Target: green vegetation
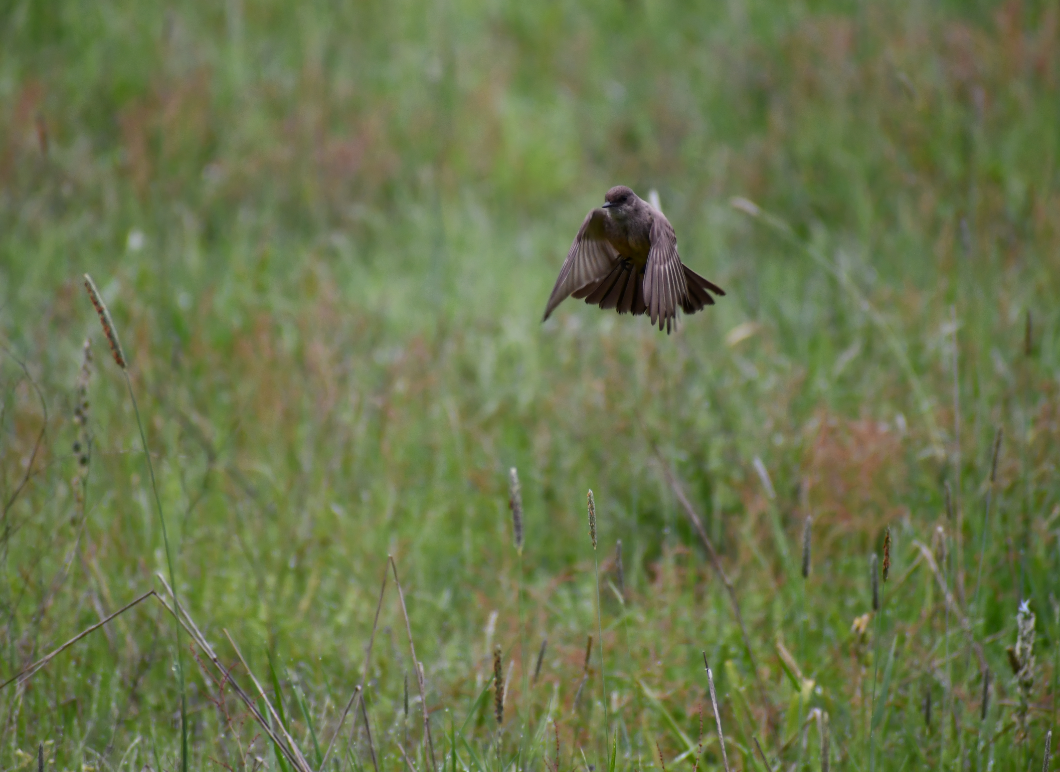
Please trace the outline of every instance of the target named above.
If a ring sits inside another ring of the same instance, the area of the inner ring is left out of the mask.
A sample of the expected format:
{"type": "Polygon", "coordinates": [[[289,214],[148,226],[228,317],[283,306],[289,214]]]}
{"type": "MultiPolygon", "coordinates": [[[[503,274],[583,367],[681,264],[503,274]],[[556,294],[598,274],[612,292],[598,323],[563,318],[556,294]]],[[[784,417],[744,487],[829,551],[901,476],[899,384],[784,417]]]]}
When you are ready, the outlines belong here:
{"type": "MultiPolygon", "coordinates": [[[[575,769],[724,768],[703,660],[710,662],[731,768],[782,768],[846,770],[1041,769],[1047,731],[1060,729],[1060,22],[1056,3],[771,1],[327,2],[122,3],[10,0],[0,13],[0,683],[150,589],[168,601],[166,550],[132,404],[81,281],[93,275],[120,333],[154,466],[181,603],[257,711],[269,700],[309,766],[318,770],[373,644],[361,710],[355,703],[326,766],[344,770],[434,768],[422,740],[424,686],[435,765],[449,769],[575,769]],[[583,215],[613,183],[658,190],[687,264],[729,292],[669,338],[636,320],[568,301],[542,326],[543,304],[583,215]],[[526,544],[516,552],[507,503],[510,466],[521,479],[526,544]],[[726,587],[679,499],[685,491],[739,603],[749,649],[726,587]],[[588,488],[596,495],[599,584],[585,515],[588,488]],[[494,645],[506,680],[503,724],[495,722],[494,645]],[[874,616],[869,563],[890,566],[874,616]],[[809,578],[800,563],[806,516],[811,516],[809,578]],[[388,554],[395,561],[373,626],[388,554]],[[621,538],[624,595],[612,555],[621,538]],[[92,365],[81,371],[84,339],[92,339],[92,365]]],[[[35,769],[41,742],[47,770],[180,769],[182,700],[172,616],[151,596],[58,655],[27,680],[0,689],[0,769],[35,769]]],[[[190,633],[182,635],[190,769],[293,769],[190,633]]]]}

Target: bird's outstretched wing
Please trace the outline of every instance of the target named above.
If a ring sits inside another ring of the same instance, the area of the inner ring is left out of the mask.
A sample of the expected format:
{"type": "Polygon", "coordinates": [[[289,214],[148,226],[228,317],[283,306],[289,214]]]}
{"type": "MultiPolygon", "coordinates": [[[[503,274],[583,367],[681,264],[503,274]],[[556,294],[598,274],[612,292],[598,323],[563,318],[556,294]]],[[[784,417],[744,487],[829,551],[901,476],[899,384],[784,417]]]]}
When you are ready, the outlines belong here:
{"type": "Polygon", "coordinates": [[[547,319],[557,306],[569,296],[599,281],[609,275],[619,261],[618,253],[606,239],[604,230],[607,213],[602,209],[598,208],[591,211],[586,217],[576,237],[564,262],[550,297],[544,314],[543,321],[547,319]]]}
{"type": "Polygon", "coordinates": [[[671,325],[676,319],[677,306],[686,306],[688,293],[684,269],[678,254],[676,236],[671,225],[660,212],[654,212],[649,236],[651,244],[645,269],[643,292],[652,324],[658,323],[660,331],[664,326],[669,334],[671,325]]]}

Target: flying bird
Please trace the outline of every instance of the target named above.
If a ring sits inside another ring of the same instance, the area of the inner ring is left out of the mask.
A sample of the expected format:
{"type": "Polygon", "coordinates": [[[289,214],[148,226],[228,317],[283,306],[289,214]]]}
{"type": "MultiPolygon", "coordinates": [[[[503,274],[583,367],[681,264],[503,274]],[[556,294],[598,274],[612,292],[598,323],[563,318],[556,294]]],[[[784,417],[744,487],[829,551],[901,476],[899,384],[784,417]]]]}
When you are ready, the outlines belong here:
{"type": "Polygon", "coordinates": [[[715,303],[714,295],[726,295],[722,289],[682,264],[678,252],[675,231],[662,212],[640,198],[627,186],[616,186],[607,191],[604,204],[587,215],[567,255],[547,304],[543,322],[567,296],[585,299],[586,303],[635,315],[649,314],[652,325],[657,324],[669,334],[676,321],[677,307],[689,315],[715,303]]]}

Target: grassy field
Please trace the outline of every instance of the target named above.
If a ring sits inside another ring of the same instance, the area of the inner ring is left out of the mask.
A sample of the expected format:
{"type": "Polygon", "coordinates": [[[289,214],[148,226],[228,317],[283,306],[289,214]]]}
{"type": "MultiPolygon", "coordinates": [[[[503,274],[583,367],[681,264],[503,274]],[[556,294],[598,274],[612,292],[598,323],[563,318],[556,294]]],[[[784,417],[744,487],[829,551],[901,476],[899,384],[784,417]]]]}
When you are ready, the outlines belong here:
{"type": "Polygon", "coordinates": [[[171,549],[179,599],[231,677],[224,677],[152,596],[0,691],[0,768],[62,770],[180,770],[183,711],[189,769],[278,770],[317,769],[358,683],[365,699],[341,724],[328,770],[678,769],[1039,770],[1060,711],[1060,10],[1054,2],[769,0],[498,3],[494,0],[114,3],[12,0],[0,6],[0,675],[3,682],[151,589],[168,601],[166,546],[133,403],[81,281],[87,271],[100,287],[124,347],[171,549]],[[646,322],[569,301],[539,323],[552,282],[584,214],[618,183],[658,192],[688,264],[729,293],[668,338],[646,322]],[[520,478],[526,544],[515,549],[508,486],[512,466],[520,478]],[[288,734],[286,757],[235,691],[266,712],[251,672],[276,712],[269,731],[288,734]],[[711,665],[727,759],[722,754],[703,658],[711,665]],[[587,490],[595,495],[598,549],[588,535],[587,490]],[[506,686],[497,724],[495,668],[506,686]]]}

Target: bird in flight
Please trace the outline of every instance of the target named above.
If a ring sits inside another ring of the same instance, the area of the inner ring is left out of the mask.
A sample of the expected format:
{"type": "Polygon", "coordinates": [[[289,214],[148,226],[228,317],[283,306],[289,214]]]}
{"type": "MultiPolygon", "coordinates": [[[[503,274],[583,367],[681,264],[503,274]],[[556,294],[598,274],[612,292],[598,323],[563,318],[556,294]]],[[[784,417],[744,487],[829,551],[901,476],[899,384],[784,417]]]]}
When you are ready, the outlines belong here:
{"type": "Polygon", "coordinates": [[[625,186],[616,186],[607,191],[604,204],[587,215],[563,264],[546,308],[543,322],[567,296],[585,299],[586,303],[635,315],[649,314],[652,325],[657,324],[669,334],[676,321],[677,307],[689,315],[715,303],[714,295],[726,295],[722,289],[682,264],[678,254],[676,236],[672,226],[662,213],[625,186]]]}

